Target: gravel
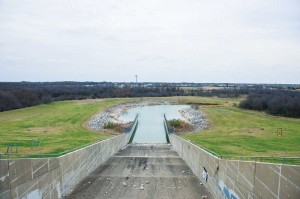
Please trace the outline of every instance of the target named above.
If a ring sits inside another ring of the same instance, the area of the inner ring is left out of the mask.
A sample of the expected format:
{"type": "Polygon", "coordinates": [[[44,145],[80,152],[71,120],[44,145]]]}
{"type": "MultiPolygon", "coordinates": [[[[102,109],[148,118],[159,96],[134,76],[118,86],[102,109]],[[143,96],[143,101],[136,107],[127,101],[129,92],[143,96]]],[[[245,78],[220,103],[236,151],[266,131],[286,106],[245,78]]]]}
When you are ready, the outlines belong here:
{"type": "Polygon", "coordinates": [[[128,110],[128,109],[133,108],[140,106],[162,105],[176,104],[176,102],[174,101],[153,100],[145,100],[147,101],[142,101],[132,102],[120,104],[108,109],[104,112],[97,114],[88,122],[87,127],[92,130],[99,130],[103,129],[104,125],[108,123],[109,122],[123,124],[125,122],[118,119],[122,114],[128,110]]]}
{"type": "MultiPolygon", "coordinates": [[[[109,122],[121,124],[124,124],[125,122],[119,119],[118,119],[122,114],[128,110],[128,109],[133,108],[140,106],[162,105],[178,104],[178,103],[174,101],[158,100],[147,100],[143,101],[139,101],[120,104],[108,109],[104,112],[99,113],[94,116],[90,120],[87,124],[87,126],[89,129],[97,131],[103,129],[105,125],[109,122]]],[[[178,111],[180,112],[180,113],[185,120],[193,126],[195,130],[201,130],[205,128],[208,124],[207,120],[205,118],[203,113],[198,110],[191,108],[186,108],[178,111]]]]}
{"type": "Polygon", "coordinates": [[[183,118],[185,118],[188,122],[189,123],[195,128],[195,131],[201,130],[205,128],[208,124],[207,120],[205,118],[203,113],[198,110],[191,108],[184,108],[186,109],[179,110],[179,111],[183,118]]]}

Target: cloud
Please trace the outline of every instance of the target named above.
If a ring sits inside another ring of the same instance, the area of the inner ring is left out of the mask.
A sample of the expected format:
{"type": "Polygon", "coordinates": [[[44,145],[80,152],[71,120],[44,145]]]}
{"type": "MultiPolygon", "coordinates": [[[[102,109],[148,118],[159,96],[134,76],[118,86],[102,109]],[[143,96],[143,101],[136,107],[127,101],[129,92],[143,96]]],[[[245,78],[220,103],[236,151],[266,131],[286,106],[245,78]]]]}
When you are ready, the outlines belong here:
{"type": "Polygon", "coordinates": [[[0,0],[0,80],[5,81],[56,81],[60,80],[91,81],[131,81],[138,72],[140,81],[169,81],[212,82],[299,83],[300,69],[299,65],[300,61],[300,3],[296,0],[234,0],[230,1],[178,0],[153,1],[137,0],[100,1],[92,0],[47,0],[43,1],[29,0],[24,1],[12,0],[0,0]]]}

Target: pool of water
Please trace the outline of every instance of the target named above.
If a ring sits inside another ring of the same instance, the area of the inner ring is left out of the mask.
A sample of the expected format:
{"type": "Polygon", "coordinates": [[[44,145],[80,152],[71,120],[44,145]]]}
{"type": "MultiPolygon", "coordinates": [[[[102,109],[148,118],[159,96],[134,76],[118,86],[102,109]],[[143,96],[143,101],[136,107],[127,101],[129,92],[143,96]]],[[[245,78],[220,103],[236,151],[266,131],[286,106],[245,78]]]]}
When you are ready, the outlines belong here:
{"type": "Polygon", "coordinates": [[[134,120],[136,114],[139,114],[138,120],[139,122],[138,127],[133,140],[133,143],[166,143],[166,136],[164,126],[164,115],[165,113],[168,120],[175,119],[183,119],[181,115],[178,111],[185,108],[190,107],[187,105],[157,105],[155,106],[148,106],[138,107],[127,110],[119,119],[128,122],[134,120]]]}

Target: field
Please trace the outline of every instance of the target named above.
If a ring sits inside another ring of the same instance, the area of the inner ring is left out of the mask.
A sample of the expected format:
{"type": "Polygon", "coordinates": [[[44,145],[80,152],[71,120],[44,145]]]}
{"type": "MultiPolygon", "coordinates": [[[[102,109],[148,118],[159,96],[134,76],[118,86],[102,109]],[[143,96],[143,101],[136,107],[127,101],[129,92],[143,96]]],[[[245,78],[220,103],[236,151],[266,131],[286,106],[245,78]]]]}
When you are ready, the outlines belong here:
{"type": "MultiPolygon", "coordinates": [[[[201,111],[205,113],[210,123],[209,127],[203,131],[199,132],[188,133],[182,136],[187,139],[210,150],[221,155],[229,155],[274,156],[300,156],[300,119],[295,119],[271,116],[261,112],[244,110],[234,107],[243,99],[229,99],[194,97],[171,97],[169,98],[142,98],[145,99],[165,99],[177,101],[181,103],[211,103],[220,105],[206,106],[202,106],[201,111]],[[282,127],[283,131],[282,136],[277,136],[277,129],[282,127]]],[[[79,101],[65,101],[5,112],[0,112],[0,153],[5,154],[8,144],[18,144],[19,148],[19,153],[26,154],[48,154],[61,153],[101,140],[111,137],[112,135],[107,133],[88,130],[85,126],[86,121],[95,114],[117,104],[139,99],[128,99],[121,99],[85,100],[79,101]],[[42,144],[38,147],[32,147],[32,140],[40,140],[42,144]]]]}
{"type": "Polygon", "coordinates": [[[127,99],[107,99],[105,100],[97,101],[93,100],[75,101],[67,101],[59,102],[11,111],[3,112],[0,113],[0,153],[5,153],[9,144],[18,144],[19,148],[19,153],[25,154],[50,153],[61,153],[96,141],[106,139],[112,135],[99,132],[94,132],[85,128],[85,122],[96,113],[116,104],[130,100],[127,99]],[[42,141],[40,147],[32,147],[32,140],[38,140],[42,141]]]}
{"type": "Polygon", "coordinates": [[[210,122],[209,128],[201,132],[191,133],[185,134],[183,137],[220,155],[247,156],[300,156],[300,119],[296,119],[271,116],[261,112],[244,110],[234,107],[227,106],[211,107],[207,106],[201,108],[208,118],[210,122]],[[278,136],[277,132],[279,128],[282,128],[282,136],[278,136]]]}
{"type": "MultiPolygon", "coordinates": [[[[84,100],[65,101],[15,110],[3,112],[0,112],[0,154],[5,154],[5,153],[9,144],[18,144],[18,154],[54,154],[61,153],[101,140],[111,137],[113,135],[102,132],[95,132],[87,129],[85,126],[86,121],[95,114],[117,104],[139,99],[131,99],[125,98],[123,99],[84,100]],[[40,140],[40,146],[38,147],[33,146],[33,140],[40,140]]],[[[192,101],[196,98],[185,97],[179,99],[186,101],[192,101]]],[[[142,98],[145,99],[165,99],[178,100],[178,98],[142,98]]],[[[207,101],[207,98],[203,98],[203,101],[207,101]]]]}

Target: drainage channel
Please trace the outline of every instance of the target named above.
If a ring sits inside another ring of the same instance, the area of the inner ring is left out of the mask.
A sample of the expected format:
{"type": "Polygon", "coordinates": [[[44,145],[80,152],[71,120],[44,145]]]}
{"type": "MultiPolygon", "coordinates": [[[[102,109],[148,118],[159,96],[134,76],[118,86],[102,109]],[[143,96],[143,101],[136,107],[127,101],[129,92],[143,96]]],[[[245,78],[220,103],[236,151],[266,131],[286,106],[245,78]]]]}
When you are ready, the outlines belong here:
{"type": "Polygon", "coordinates": [[[166,133],[165,125],[165,121],[164,119],[166,114],[169,119],[183,119],[179,111],[180,110],[189,107],[188,105],[157,105],[153,106],[149,106],[137,107],[127,110],[119,119],[126,122],[131,121],[136,117],[136,114],[138,114],[138,126],[135,130],[135,132],[131,138],[129,143],[169,143],[169,139],[166,133]]]}

